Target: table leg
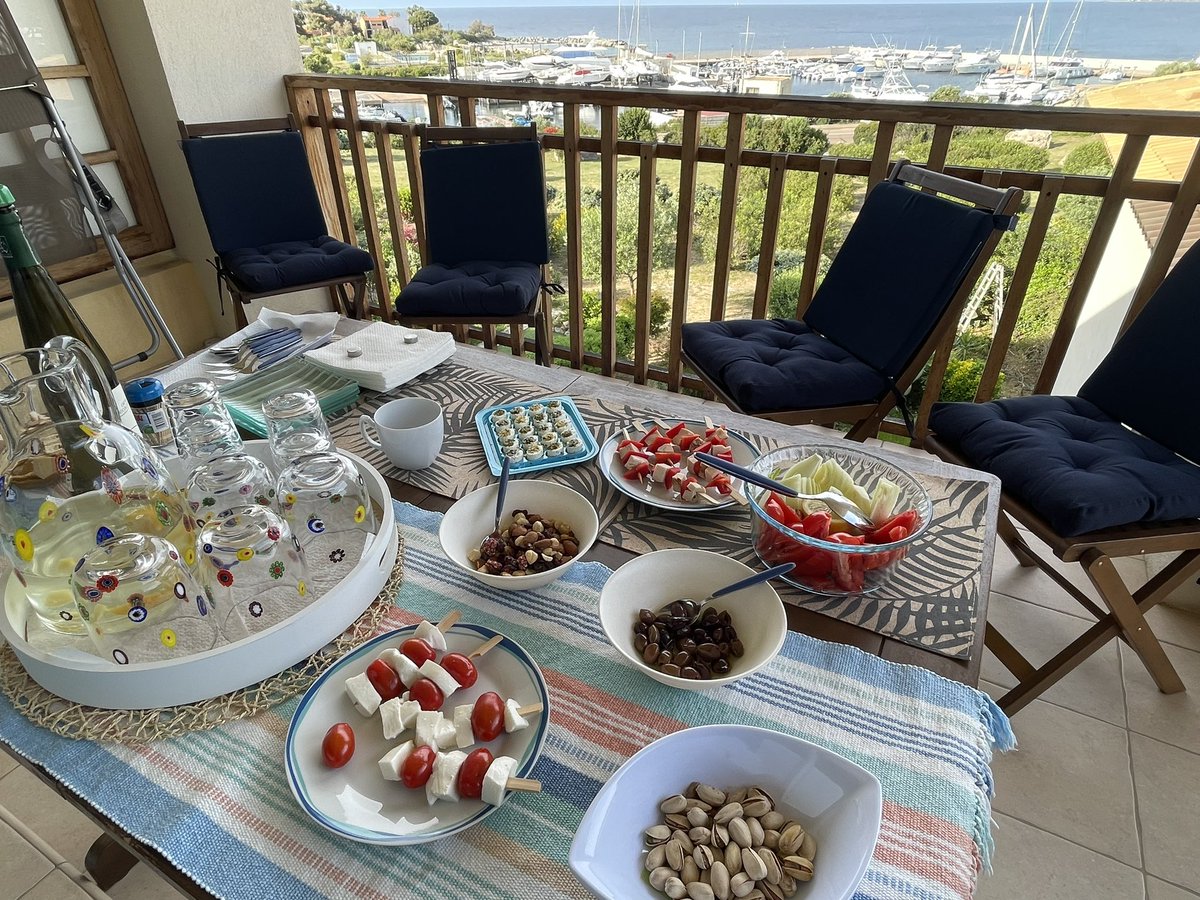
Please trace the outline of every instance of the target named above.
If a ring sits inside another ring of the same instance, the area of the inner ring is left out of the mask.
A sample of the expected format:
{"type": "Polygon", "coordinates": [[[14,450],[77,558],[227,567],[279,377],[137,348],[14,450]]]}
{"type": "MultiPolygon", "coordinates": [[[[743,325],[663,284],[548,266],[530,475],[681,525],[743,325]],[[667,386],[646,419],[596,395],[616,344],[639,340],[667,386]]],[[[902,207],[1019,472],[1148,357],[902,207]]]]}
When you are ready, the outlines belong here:
{"type": "Polygon", "coordinates": [[[137,858],[121,843],[107,834],[103,834],[93,842],[86,855],[84,865],[87,872],[102,890],[108,890],[122,880],[138,862],[137,858]]]}

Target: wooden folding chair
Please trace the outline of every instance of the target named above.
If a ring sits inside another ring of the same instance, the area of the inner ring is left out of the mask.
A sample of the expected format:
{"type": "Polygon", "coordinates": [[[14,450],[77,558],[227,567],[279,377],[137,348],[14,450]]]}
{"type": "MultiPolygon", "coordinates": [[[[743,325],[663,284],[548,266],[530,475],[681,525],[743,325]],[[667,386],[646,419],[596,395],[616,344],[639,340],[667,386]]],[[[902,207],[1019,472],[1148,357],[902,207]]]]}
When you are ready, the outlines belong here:
{"type": "Polygon", "coordinates": [[[1018,188],[994,189],[899,161],[887,180],[872,189],[815,296],[800,320],[746,320],[684,324],[682,338],[683,358],[722,401],[738,412],[792,424],[849,422],[849,438],[861,441],[874,435],[889,410],[897,404],[908,415],[902,398],[940,342],[946,338],[1004,231],[1013,227],[1023,192],[1018,188]]]}

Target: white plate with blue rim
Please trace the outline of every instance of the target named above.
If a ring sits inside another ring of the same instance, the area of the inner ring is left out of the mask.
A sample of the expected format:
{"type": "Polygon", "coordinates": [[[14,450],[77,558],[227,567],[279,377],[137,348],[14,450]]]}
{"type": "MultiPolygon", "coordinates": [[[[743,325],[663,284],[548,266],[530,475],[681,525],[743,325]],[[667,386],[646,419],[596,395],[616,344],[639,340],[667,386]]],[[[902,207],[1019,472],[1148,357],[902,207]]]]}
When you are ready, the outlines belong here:
{"type": "MultiPolygon", "coordinates": [[[[478,800],[438,801],[430,807],[423,789],[415,790],[382,778],[377,761],[389,750],[413,736],[411,730],[392,740],[384,740],[379,712],[368,718],[355,710],[344,688],[346,679],[362,673],[386,649],[397,648],[414,633],[416,626],[407,626],[375,638],[343,657],[320,677],[301,698],[286,735],[284,762],[289,787],[301,807],[320,825],[333,833],[356,841],[383,846],[403,846],[434,841],[472,827],[498,808],[478,800]],[[355,735],[355,753],[342,768],[327,768],[322,757],[322,740],[330,727],[341,722],[350,723],[355,735]],[[347,810],[341,797],[349,787],[358,803],[381,804],[366,819],[347,810]],[[362,822],[380,821],[377,816],[399,825],[371,827],[362,822]]],[[[472,704],[483,692],[496,691],[503,699],[515,698],[522,706],[540,702],[544,711],[529,718],[529,728],[502,735],[486,745],[496,757],[508,756],[518,760],[512,776],[528,778],[540,755],[548,729],[550,708],[547,687],[537,664],[521,646],[506,636],[494,649],[476,660],[478,682],[447,697],[442,711],[451,716],[456,705],[472,704]]],[[[487,627],[458,622],[446,634],[448,650],[468,654],[497,633],[487,627]]],[[[513,802],[510,791],[503,802],[513,802]]]]}

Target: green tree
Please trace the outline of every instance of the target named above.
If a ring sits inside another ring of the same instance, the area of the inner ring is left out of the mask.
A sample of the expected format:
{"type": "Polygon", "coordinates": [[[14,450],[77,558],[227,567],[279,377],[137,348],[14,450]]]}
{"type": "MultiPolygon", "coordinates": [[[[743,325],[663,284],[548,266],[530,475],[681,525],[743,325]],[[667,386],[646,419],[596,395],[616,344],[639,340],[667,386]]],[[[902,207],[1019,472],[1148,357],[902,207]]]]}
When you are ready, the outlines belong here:
{"type": "Polygon", "coordinates": [[[432,11],[420,6],[414,5],[407,8],[407,16],[410,28],[414,35],[438,25],[440,20],[432,11]]]}
{"type": "Polygon", "coordinates": [[[1179,60],[1158,66],[1153,72],[1153,76],[1160,76],[1175,75],[1193,71],[1200,70],[1200,65],[1196,61],[1186,60],[1179,60]]]}
{"type": "Polygon", "coordinates": [[[744,144],[748,148],[776,152],[799,153],[823,155],[829,148],[829,139],[824,132],[812,126],[806,118],[791,116],[766,116],[752,115],[747,117],[744,144]]]}
{"type": "Polygon", "coordinates": [[[468,27],[466,34],[470,37],[479,40],[492,39],[496,37],[495,29],[493,25],[487,24],[476,18],[468,27]]]}
{"type": "Polygon", "coordinates": [[[953,85],[942,85],[935,90],[930,96],[930,100],[938,102],[959,102],[963,101],[963,92],[960,87],[953,85]]]}
{"type": "MultiPolygon", "coordinates": [[[[616,198],[616,242],[615,271],[617,276],[625,279],[632,294],[636,284],[638,255],[639,179],[636,170],[618,172],[616,198]]],[[[651,251],[651,265],[655,268],[671,266],[674,260],[678,203],[672,190],[659,180],[656,184],[653,207],[654,211],[651,251]]],[[[600,191],[586,188],[582,193],[580,226],[584,278],[599,279],[601,275],[602,238],[602,216],[600,191]]]]}
{"type": "Polygon", "coordinates": [[[648,110],[640,107],[630,107],[621,112],[618,117],[617,128],[618,138],[622,140],[651,142],[656,140],[656,132],[651,122],[648,110]]]}
{"type": "Polygon", "coordinates": [[[332,61],[327,52],[322,49],[318,48],[306,57],[303,62],[304,67],[307,71],[315,73],[329,73],[332,67],[332,61]]]}
{"type": "Polygon", "coordinates": [[[1063,171],[1070,174],[1095,175],[1110,175],[1113,167],[1103,141],[1098,137],[1078,145],[1069,152],[1063,163],[1063,171]]]}

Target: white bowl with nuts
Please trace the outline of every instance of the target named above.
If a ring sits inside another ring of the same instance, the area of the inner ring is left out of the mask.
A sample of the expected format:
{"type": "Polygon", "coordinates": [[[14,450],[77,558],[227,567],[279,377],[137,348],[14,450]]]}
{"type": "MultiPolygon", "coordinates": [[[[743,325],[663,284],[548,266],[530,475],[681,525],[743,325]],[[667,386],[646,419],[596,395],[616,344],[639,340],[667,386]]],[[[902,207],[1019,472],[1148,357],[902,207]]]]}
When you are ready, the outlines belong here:
{"type": "Polygon", "coordinates": [[[761,669],[779,653],[787,634],[787,617],[781,598],[769,583],[759,584],[715,601],[709,608],[717,613],[728,612],[737,645],[732,653],[722,653],[715,667],[709,659],[710,670],[701,669],[701,677],[683,677],[697,662],[684,659],[713,639],[698,632],[690,635],[701,644],[688,646],[684,633],[673,630],[666,641],[656,638],[650,648],[635,630],[643,609],[652,611],[685,597],[700,602],[714,590],[748,577],[754,570],[722,554],[691,548],[672,548],[643,554],[617,568],[604,584],[598,604],[600,623],[609,641],[633,665],[649,677],[669,686],[690,690],[703,689],[732,683],[761,669]],[[649,651],[673,655],[673,660],[664,664],[649,651]]]}
{"type": "Polygon", "coordinates": [[[599,525],[596,510],[584,496],[565,486],[547,481],[515,479],[509,483],[500,535],[492,535],[491,528],[495,515],[497,484],[488,485],[461,498],[445,513],[439,531],[439,540],[447,557],[482,583],[504,590],[537,589],[562,576],[572,564],[589,550],[597,538],[599,525]]]}
{"type": "Polygon", "coordinates": [[[627,760],[605,784],[585,814],[571,848],[568,862],[577,876],[597,897],[625,900],[673,898],[677,900],[774,900],[793,896],[802,900],[846,900],[854,895],[871,859],[882,816],[882,788],[873,774],[833,752],[799,738],[752,726],[714,725],[691,728],[662,737],[627,760]]]}

